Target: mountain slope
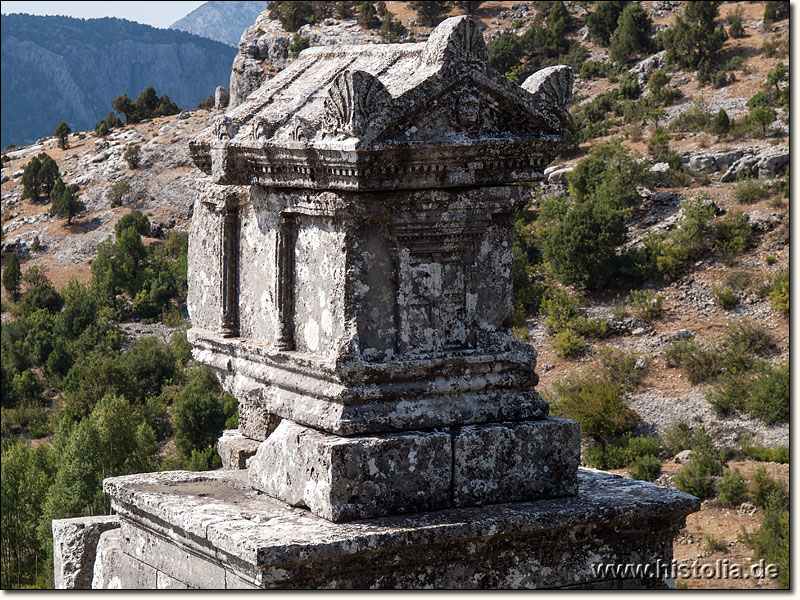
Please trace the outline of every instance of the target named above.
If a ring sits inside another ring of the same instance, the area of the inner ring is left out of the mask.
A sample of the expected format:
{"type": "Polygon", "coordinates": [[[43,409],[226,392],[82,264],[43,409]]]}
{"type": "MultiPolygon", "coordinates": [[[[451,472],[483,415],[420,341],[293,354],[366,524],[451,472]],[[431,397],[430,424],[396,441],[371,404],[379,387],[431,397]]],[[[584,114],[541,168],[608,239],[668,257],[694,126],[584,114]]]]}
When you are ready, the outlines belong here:
{"type": "Polygon", "coordinates": [[[214,40],[233,46],[237,45],[244,30],[253,23],[259,13],[266,9],[268,2],[262,1],[210,1],[202,5],[171,25],[170,29],[183,31],[214,40]]]}
{"type": "Polygon", "coordinates": [[[159,29],[125,20],[108,18],[87,20],[62,17],[13,14],[2,17],[2,127],[0,145],[28,143],[42,136],[51,134],[60,121],[65,120],[73,130],[90,129],[110,110],[112,98],[124,93],[135,98],[146,87],[152,85],[160,95],[165,93],[182,108],[192,108],[219,85],[226,85],[235,51],[229,46],[180,31],[159,29]]]}

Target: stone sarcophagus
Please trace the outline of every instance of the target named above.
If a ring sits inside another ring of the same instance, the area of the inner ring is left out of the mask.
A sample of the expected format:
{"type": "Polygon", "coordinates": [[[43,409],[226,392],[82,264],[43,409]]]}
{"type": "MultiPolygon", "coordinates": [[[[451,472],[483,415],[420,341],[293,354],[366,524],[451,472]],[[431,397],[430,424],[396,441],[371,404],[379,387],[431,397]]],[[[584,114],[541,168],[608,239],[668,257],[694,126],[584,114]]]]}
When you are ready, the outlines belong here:
{"type": "Polygon", "coordinates": [[[192,232],[190,312],[193,324],[190,335],[197,359],[211,367],[241,403],[241,434],[263,443],[250,467],[250,483],[263,492],[332,520],[575,494],[577,487],[579,434],[576,424],[548,417],[548,407],[536,391],[536,350],[510,335],[513,215],[528,198],[527,189],[509,184],[537,179],[565,140],[572,76],[568,66],[541,71],[521,87],[488,68],[484,37],[470,18],[453,18],[442,24],[425,44],[375,45],[312,49],[191,144],[194,161],[220,184],[252,185],[248,199],[200,203],[192,232]]]}
{"type": "Polygon", "coordinates": [[[580,437],[577,423],[549,416],[547,404],[536,391],[536,350],[512,337],[512,220],[528,197],[519,182],[537,181],[566,138],[573,75],[567,66],[540,70],[520,87],[487,67],[487,49],[477,24],[465,16],[445,20],[425,43],[312,48],[191,143],[192,159],[215,183],[195,204],[189,251],[191,341],[196,359],[211,368],[240,403],[240,430],[225,433],[218,444],[227,469],[214,473],[160,473],[107,479],[103,485],[120,517],[120,529],[101,536],[95,573],[96,587],[290,587],[517,588],[662,586],[662,572],[639,578],[606,575],[594,565],[669,561],[672,536],[698,502],[686,494],[579,468],[580,437]]]}

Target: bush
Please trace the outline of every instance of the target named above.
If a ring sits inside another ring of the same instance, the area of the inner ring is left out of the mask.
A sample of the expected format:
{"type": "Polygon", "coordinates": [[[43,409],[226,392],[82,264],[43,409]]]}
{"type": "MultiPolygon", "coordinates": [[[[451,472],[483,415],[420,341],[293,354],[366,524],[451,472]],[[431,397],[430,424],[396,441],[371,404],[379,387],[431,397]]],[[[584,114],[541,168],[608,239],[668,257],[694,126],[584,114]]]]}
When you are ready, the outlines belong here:
{"type": "Polygon", "coordinates": [[[702,451],[711,449],[712,445],[712,438],[703,426],[693,430],[689,426],[682,422],[678,422],[665,431],[662,437],[662,447],[665,453],[669,456],[674,456],[683,450],[702,451]]]}
{"type": "Polygon", "coordinates": [[[187,385],[178,395],[175,400],[175,443],[177,448],[186,457],[190,459],[194,450],[203,450],[215,444],[225,426],[226,417],[221,403],[213,394],[211,390],[218,385],[212,375],[208,376],[195,372],[187,385]]]}
{"type": "Polygon", "coordinates": [[[677,489],[703,499],[714,496],[715,492],[713,477],[720,474],[722,470],[722,464],[714,452],[709,450],[694,451],[689,463],[678,471],[675,475],[675,482],[677,489]]]}
{"type": "Polygon", "coordinates": [[[765,356],[773,351],[774,346],[767,330],[763,325],[748,319],[740,319],[730,324],[724,346],[727,353],[736,352],[746,353],[750,355],[765,356]]]}
{"type": "Polygon", "coordinates": [[[553,391],[555,397],[552,402],[552,408],[558,415],[575,420],[580,423],[582,435],[600,442],[606,442],[619,437],[632,430],[639,419],[638,414],[627,406],[623,401],[620,388],[608,380],[590,375],[582,375],[568,378],[554,384],[553,391]]]}
{"type": "Polygon", "coordinates": [[[719,499],[722,505],[726,507],[737,507],[746,499],[747,493],[747,487],[744,479],[738,470],[729,468],[724,471],[722,478],[719,483],[719,499]]]}
{"type": "Polygon", "coordinates": [[[54,135],[58,139],[59,147],[62,149],[68,149],[68,137],[71,132],[71,128],[63,121],[59,123],[59,124],[55,130],[54,135]]]}
{"type": "Polygon", "coordinates": [[[661,471],[661,465],[659,459],[652,455],[648,455],[637,458],[634,462],[630,471],[630,474],[633,479],[649,481],[652,482],[657,478],[661,471]]]}
{"type": "Polygon", "coordinates": [[[128,146],[123,156],[128,165],[130,169],[136,169],[140,166],[141,156],[141,147],[138,145],[131,145],[133,146],[128,146]]]}
{"type": "Polygon", "coordinates": [[[728,34],[733,38],[741,38],[745,36],[745,32],[742,23],[740,19],[735,19],[729,26],[728,30],[728,34]]]}
{"type": "Polygon", "coordinates": [[[745,407],[747,411],[766,423],[771,424],[779,422],[788,422],[790,414],[790,384],[788,364],[773,370],[771,370],[755,379],[749,387],[750,394],[746,401],[745,407]]]}
{"type": "Polygon", "coordinates": [[[584,461],[593,468],[604,469],[614,469],[626,467],[647,456],[656,456],[659,452],[659,439],[655,436],[643,436],[635,437],[629,432],[620,437],[606,442],[598,442],[588,447],[584,453],[584,461]]]}
{"type": "Polygon", "coordinates": [[[520,37],[513,34],[504,34],[491,41],[487,44],[489,66],[498,72],[504,74],[509,71],[518,64],[524,53],[524,46],[520,37]]]}
{"type": "Polygon", "coordinates": [[[197,109],[206,110],[211,110],[215,108],[216,102],[215,94],[213,93],[206,98],[197,103],[197,109]]]}
{"type": "Polygon", "coordinates": [[[651,290],[632,290],[628,298],[628,302],[633,310],[635,315],[639,319],[649,321],[656,319],[660,316],[663,308],[664,297],[651,290]]]}
{"type": "Polygon", "coordinates": [[[573,330],[568,328],[557,333],[554,339],[553,344],[558,354],[562,358],[572,358],[578,355],[583,349],[585,345],[585,338],[573,330]]]}
{"type": "Polygon", "coordinates": [[[743,449],[744,454],[751,459],[764,462],[775,462],[785,464],[789,464],[790,459],[789,446],[780,446],[773,448],[746,446],[743,449]]]}
{"type": "Polygon", "coordinates": [[[711,294],[718,306],[726,310],[729,310],[733,308],[738,304],[739,300],[738,296],[732,288],[726,285],[713,285],[711,288],[711,294]]]}
{"type": "Polygon", "coordinates": [[[790,4],[788,1],[776,0],[770,0],[765,3],[765,7],[763,19],[764,25],[768,26],[775,22],[789,18],[790,14],[790,4]]]}
{"type": "Polygon", "coordinates": [[[622,391],[631,391],[639,384],[646,370],[646,365],[639,365],[639,358],[633,352],[617,349],[611,346],[602,346],[596,351],[597,365],[602,377],[606,378],[614,384],[619,386],[622,391]]]}
{"type": "Polygon", "coordinates": [[[788,317],[790,308],[789,295],[789,271],[785,270],[778,274],[772,284],[768,293],[768,296],[775,310],[788,317]]]}
{"type": "Polygon", "coordinates": [[[770,193],[769,187],[757,179],[751,178],[747,178],[739,181],[736,185],[735,192],[738,203],[744,204],[751,204],[763,199],[769,197],[770,193]]]}
{"type": "Polygon", "coordinates": [[[729,261],[746,250],[750,245],[752,237],[752,229],[750,224],[748,215],[738,210],[732,210],[725,218],[720,220],[714,225],[712,232],[714,243],[714,247],[717,252],[724,260],[729,261]]]}
{"type": "Polygon", "coordinates": [[[706,399],[718,415],[722,417],[726,417],[736,412],[744,409],[747,393],[746,384],[741,377],[733,376],[727,376],[721,387],[707,393],[706,399]]]}
{"type": "Polygon", "coordinates": [[[753,476],[747,487],[748,494],[752,503],[761,508],[765,508],[772,502],[785,502],[787,497],[785,489],[781,482],[770,477],[764,467],[760,467],[753,476]]]}
{"type": "Polygon", "coordinates": [[[757,531],[743,534],[739,537],[745,544],[754,550],[754,558],[763,560],[767,563],[777,565],[781,587],[789,589],[789,543],[790,535],[788,506],[783,502],[776,500],[769,503],[765,508],[762,521],[757,531]]]}
{"type": "Polygon", "coordinates": [[[391,14],[387,14],[383,18],[379,33],[382,39],[386,43],[394,43],[398,42],[406,35],[407,31],[406,29],[399,20],[393,18],[391,14]]]}
{"type": "Polygon", "coordinates": [[[312,2],[308,1],[272,1],[269,7],[269,15],[271,19],[278,19],[285,30],[289,31],[296,31],[302,26],[315,20],[315,16],[312,2]]]}
{"type": "Polygon", "coordinates": [[[120,205],[124,197],[132,191],[132,188],[130,184],[127,180],[119,180],[111,186],[109,192],[110,202],[110,206],[114,208],[120,205]]]}
{"type": "Polygon", "coordinates": [[[304,50],[310,47],[310,38],[301,35],[296,32],[293,37],[289,48],[291,55],[295,58],[304,50]]]}
{"type": "Polygon", "coordinates": [[[690,381],[694,385],[716,378],[722,366],[722,355],[715,349],[706,349],[696,342],[688,340],[680,340],[671,344],[665,351],[665,358],[669,366],[682,368],[690,381]]]}
{"type": "Polygon", "coordinates": [[[723,135],[728,133],[732,126],[731,121],[726,111],[721,107],[710,127],[711,132],[717,135],[723,135]]]}

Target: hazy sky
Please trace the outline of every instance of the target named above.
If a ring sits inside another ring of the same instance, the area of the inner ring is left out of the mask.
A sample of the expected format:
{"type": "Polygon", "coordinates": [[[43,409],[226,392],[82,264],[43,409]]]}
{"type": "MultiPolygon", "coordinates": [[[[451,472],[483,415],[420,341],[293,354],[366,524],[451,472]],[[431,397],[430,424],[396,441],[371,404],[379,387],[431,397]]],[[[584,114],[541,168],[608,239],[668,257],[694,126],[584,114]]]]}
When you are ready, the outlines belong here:
{"type": "Polygon", "coordinates": [[[107,1],[103,2],[91,1],[1,1],[0,5],[2,14],[15,13],[25,13],[39,15],[59,15],[83,18],[118,17],[162,28],[167,28],[173,23],[204,3],[200,1],[107,1]]]}

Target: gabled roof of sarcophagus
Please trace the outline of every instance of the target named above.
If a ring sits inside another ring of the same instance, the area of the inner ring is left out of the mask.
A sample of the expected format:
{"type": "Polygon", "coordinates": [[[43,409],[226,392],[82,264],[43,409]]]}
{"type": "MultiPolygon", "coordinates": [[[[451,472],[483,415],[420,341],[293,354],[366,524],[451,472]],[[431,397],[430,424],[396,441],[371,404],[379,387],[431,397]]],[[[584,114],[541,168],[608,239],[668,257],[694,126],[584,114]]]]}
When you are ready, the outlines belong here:
{"type": "Polygon", "coordinates": [[[224,115],[189,144],[195,164],[221,184],[258,184],[270,187],[358,190],[404,189],[494,184],[536,180],[567,140],[568,106],[572,91],[572,70],[564,65],[537,71],[520,86],[487,67],[487,47],[475,22],[468,17],[451,17],[438,26],[426,43],[314,47],[303,51],[297,60],[266,83],[244,103],[224,115]]]}

